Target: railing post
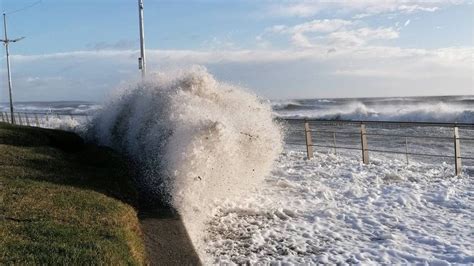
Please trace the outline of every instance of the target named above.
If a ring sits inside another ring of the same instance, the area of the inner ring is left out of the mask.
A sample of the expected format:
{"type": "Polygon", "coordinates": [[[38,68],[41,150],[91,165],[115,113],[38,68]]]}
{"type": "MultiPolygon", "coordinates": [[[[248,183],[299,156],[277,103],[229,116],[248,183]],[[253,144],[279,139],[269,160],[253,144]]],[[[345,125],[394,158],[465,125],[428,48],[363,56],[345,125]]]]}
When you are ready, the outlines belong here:
{"type": "Polygon", "coordinates": [[[333,142],[334,150],[334,154],[337,155],[337,151],[336,138],[336,132],[333,132],[333,142]]]}
{"type": "Polygon", "coordinates": [[[367,141],[366,130],[365,124],[361,123],[361,129],[360,127],[361,137],[361,141],[362,157],[364,165],[369,163],[369,154],[367,141]]]}
{"type": "Polygon", "coordinates": [[[406,161],[407,165],[409,165],[409,161],[408,148],[408,137],[405,137],[405,147],[406,157],[406,161]]]}
{"type": "Polygon", "coordinates": [[[17,113],[19,120],[19,125],[22,125],[22,122],[21,113],[17,113]]]}
{"type": "Polygon", "coordinates": [[[35,116],[34,114],[35,118],[36,126],[39,127],[40,127],[39,120],[38,121],[38,116],[35,112],[35,116]]]}
{"type": "Polygon", "coordinates": [[[6,112],[5,115],[6,115],[7,123],[10,123],[10,119],[8,115],[8,112],[6,112]]]}
{"type": "Polygon", "coordinates": [[[313,145],[312,141],[311,130],[308,122],[305,120],[304,124],[305,132],[305,136],[307,153],[307,157],[308,159],[312,159],[313,157],[313,145]]]}
{"type": "Polygon", "coordinates": [[[1,114],[2,122],[5,122],[4,115],[4,114],[2,111],[1,114]]]}
{"type": "Polygon", "coordinates": [[[454,142],[455,160],[455,172],[456,176],[460,175],[462,172],[461,152],[460,147],[459,130],[457,126],[456,125],[454,128],[454,142]]]}
{"type": "Polygon", "coordinates": [[[27,127],[28,126],[30,126],[28,115],[29,114],[25,113],[24,113],[27,127]]]}

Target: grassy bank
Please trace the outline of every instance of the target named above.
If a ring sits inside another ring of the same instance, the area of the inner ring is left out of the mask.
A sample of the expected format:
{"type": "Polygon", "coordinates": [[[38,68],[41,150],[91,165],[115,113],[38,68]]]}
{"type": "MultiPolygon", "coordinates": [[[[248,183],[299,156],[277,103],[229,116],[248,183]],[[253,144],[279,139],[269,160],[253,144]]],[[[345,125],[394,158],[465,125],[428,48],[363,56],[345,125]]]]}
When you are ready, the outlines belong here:
{"type": "Polygon", "coordinates": [[[129,176],[125,161],[110,150],[86,144],[76,134],[60,131],[16,126],[0,123],[0,264],[77,264],[88,265],[105,264],[109,265],[144,264],[144,248],[136,212],[132,206],[136,201],[137,197],[129,176]]]}

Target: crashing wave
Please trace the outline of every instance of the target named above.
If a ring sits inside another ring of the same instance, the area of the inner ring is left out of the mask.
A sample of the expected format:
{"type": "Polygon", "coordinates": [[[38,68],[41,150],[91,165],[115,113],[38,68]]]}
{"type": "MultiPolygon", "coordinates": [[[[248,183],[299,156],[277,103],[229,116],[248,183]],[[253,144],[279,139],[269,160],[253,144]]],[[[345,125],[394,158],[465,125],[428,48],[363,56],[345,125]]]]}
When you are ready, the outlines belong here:
{"type": "Polygon", "coordinates": [[[474,109],[452,103],[442,103],[444,102],[433,103],[429,102],[421,104],[382,104],[368,105],[358,101],[354,101],[319,109],[306,110],[302,110],[283,112],[279,112],[279,116],[285,118],[309,118],[331,120],[358,120],[381,121],[425,122],[443,122],[474,123],[474,109]]]}
{"type": "Polygon", "coordinates": [[[210,214],[213,202],[247,193],[259,184],[270,171],[274,160],[282,150],[282,134],[279,126],[274,121],[271,107],[263,103],[254,95],[238,87],[216,81],[205,69],[197,67],[188,71],[172,74],[159,74],[142,83],[123,90],[106,104],[94,119],[88,134],[101,144],[112,147],[126,154],[136,162],[141,173],[140,186],[150,201],[164,201],[178,210],[198,251],[202,252],[203,227],[210,214]]]}

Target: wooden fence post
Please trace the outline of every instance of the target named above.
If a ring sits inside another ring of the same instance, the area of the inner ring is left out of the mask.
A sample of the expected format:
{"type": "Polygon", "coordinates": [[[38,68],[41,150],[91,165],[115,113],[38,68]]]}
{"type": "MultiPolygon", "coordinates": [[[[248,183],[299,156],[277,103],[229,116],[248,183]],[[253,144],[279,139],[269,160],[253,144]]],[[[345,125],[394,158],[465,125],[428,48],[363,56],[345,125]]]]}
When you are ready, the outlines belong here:
{"type": "Polygon", "coordinates": [[[3,122],[5,122],[4,116],[4,112],[1,112],[2,123],[3,122]]]}
{"type": "Polygon", "coordinates": [[[361,123],[361,129],[360,127],[361,135],[361,141],[362,157],[364,165],[369,163],[369,155],[367,139],[366,133],[366,129],[365,124],[361,123]]]}
{"type": "Polygon", "coordinates": [[[308,159],[312,159],[313,157],[313,145],[312,141],[311,130],[308,122],[305,120],[304,124],[305,132],[305,136],[307,153],[307,157],[308,159]]]}
{"type": "Polygon", "coordinates": [[[454,142],[455,160],[455,172],[456,176],[461,174],[462,172],[461,152],[460,147],[459,130],[457,126],[456,125],[454,128],[454,142]]]}

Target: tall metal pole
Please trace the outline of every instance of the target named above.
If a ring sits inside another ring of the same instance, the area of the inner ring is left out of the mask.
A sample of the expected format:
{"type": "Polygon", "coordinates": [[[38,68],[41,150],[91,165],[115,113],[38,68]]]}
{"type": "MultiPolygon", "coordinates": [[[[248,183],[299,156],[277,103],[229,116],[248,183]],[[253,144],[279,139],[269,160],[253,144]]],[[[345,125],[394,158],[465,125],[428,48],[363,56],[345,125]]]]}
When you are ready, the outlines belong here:
{"type": "Polygon", "coordinates": [[[11,118],[11,123],[15,125],[14,113],[12,95],[12,84],[10,67],[9,52],[9,43],[7,35],[7,30],[6,15],[7,14],[3,13],[4,27],[4,37],[5,41],[4,43],[6,52],[7,70],[8,81],[9,95],[10,108],[11,118]]]}
{"type": "Polygon", "coordinates": [[[144,34],[144,30],[143,11],[144,11],[143,0],[138,0],[139,14],[139,19],[140,39],[140,52],[139,65],[139,69],[141,69],[142,77],[143,78],[145,78],[146,72],[146,62],[145,51],[144,34]]]}
{"type": "Polygon", "coordinates": [[[0,41],[4,43],[5,47],[6,54],[7,68],[8,83],[9,93],[10,110],[11,116],[11,123],[13,124],[15,123],[14,112],[13,102],[12,95],[12,86],[11,71],[9,55],[9,43],[12,42],[16,42],[22,40],[24,37],[19,38],[10,40],[7,35],[7,28],[6,15],[7,14],[3,13],[4,31],[4,39],[0,41]]]}

